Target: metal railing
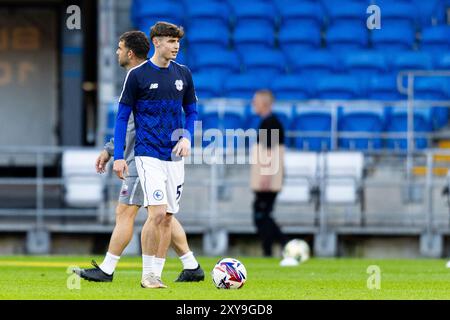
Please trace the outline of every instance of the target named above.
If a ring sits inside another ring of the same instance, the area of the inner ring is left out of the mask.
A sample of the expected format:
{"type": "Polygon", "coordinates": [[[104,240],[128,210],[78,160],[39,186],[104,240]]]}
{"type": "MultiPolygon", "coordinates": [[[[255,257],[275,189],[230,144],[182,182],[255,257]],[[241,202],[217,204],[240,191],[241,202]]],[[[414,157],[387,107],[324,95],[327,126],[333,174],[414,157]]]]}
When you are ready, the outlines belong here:
{"type": "MultiPolygon", "coordinates": [[[[406,181],[407,172],[402,172],[403,179],[395,181],[388,177],[383,179],[363,178],[359,184],[363,190],[368,190],[392,188],[399,190],[418,186],[425,199],[419,204],[419,214],[409,212],[407,203],[400,209],[392,207],[370,207],[372,217],[386,219],[384,224],[363,219],[364,211],[356,211],[363,223],[337,223],[333,220],[335,216],[335,204],[329,202],[325,199],[323,190],[330,177],[325,170],[318,173],[319,199],[319,211],[314,213],[314,209],[308,209],[309,204],[295,204],[292,208],[299,213],[281,220],[281,226],[287,233],[319,235],[316,242],[325,256],[336,249],[327,249],[335,234],[401,235],[406,234],[422,235],[429,243],[427,248],[432,248],[437,235],[450,234],[449,206],[439,208],[446,212],[437,210],[434,200],[437,190],[449,185],[450,179],[433,177],[434,159],[436,155],[445,155],[450,157],[450,150],[429,149],[421,151],[413,151],[412,158],[426,168],[426,176],[419,181],[406,181]],[[309,216],[315,215],[314,221],[304,223],[302,216],[306,210],[297,210],[304,205],[309,216]],[[394,224],[391,218],[399,212],[403,217],[394,224]],[[409,220],[418,220],[412,224],[409,220]]],[[[205,235],[204,248],[205,252],[216,255],[226,251],[228,233],[256,233],[252,218],[252,209],[249,203],[243,205],[241,200],[252,196],[248,179],[248,165],[232,165],[231,170],[244,168],[246,173],[239,171],[236,178],[232,178],[229,165],[223,164],[219,156],[227,156],[219,153],[208,163],[186,165],[186,177],[181,208],[183,214],[177,215],[188,233],[199,233],[205,235]],[[236,191],[237,197],[224,197],[222,193],[226,189],[236,191]],[[200,174],[195,174],[194,170],[200,170],[200,174]]],[[[0,209],[0,232],[20,232],[34,230],[40,230],[46,232],[81,232],[100,233],[111,232],[114,223],[115,207],[119,193],[120,180],[110,173],[102,182],[106,190],[104,199],[94,208],[46,208],[44,200],[46,196],[45,187],[53,185],[63,189],[67,181],[63,178],[57,177],[50,178],[44,176],[44,159],[49,156],[57,159],[63,152],[72,148],[25,148],[0,147],[1,154],[18,152],[32,154],[36,159],[36,177],[18,178],[0,178],[0,190],[5,187],[30,185],[34,187],[35,195],[35,208],[8,208],[0,209]]],[[[383,163],[371,162],[370,158],[379,158],[394,157],[401,168],[405,168],[406,157],[405,153],[387,154],[374,151],[365,153],[366,168],[376,169],[383,167],[383,163]]],[[[285,206],[275,211],[277,219],[284,215],[285,206]]],[[[394,195],[388,194],[386,196],[395,202],[394,195]]],[[[142,224],[136,221],[138,231],[142,224]]],[[[91,171],[95,171],[93,162],[91,171]]]]}

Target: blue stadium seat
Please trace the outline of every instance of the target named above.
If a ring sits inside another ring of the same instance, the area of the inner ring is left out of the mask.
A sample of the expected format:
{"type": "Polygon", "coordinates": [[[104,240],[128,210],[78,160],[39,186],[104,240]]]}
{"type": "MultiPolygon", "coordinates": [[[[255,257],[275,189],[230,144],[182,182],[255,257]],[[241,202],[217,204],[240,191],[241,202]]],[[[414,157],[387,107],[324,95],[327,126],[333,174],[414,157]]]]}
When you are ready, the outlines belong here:
{"type": "MultiPolygon", "coordinates": [[[[238,144],[236,139],[231,140],[226,138],[226,129],[244,129],[244,122],[242,117],[238,113],[228,112],[220,113],[216,112],[212,112],[203,114],[201,121],[202,121],[202,128],[203,132],[210,129],[217,129],[222,131],[223,137],[223,148],[234,146],[236,148],[238,144]]],[[[218,143],[213,139],[209,139],[213,141],[204,141],[207,140],[204,135],[203,142],[203,148],[213,143],[218,143]]]]}
{"type": "Polygon", "coordinates": [[[349,52],[342,56],[341,60],[344,68],[353,74],[358,76],[364,83],[366,85],[370,77],[374,75],[387,73],[388,66],[385,55],[380,52],[371,50],[366,50],[362,51],[349,52]]]}
{"type": "Polygon", "coordinates": [[[448,124],[450,115],[450,111],[449,111],[448,107],[444,107],[434,106],[431,109],[431,124],[433,129],[436,130],[442,129],[444,127],[448,124]]]}
{"type": "Polygon", "coordinates": [[[252,25],[254,26],[239,25],[234,31],[233,39],[235,47],[241,54],[245,54],[249,50],[257,48],[273,48],[275,43],[274,29],[268,27],[262,26],[252,25]]]}
{"type": "Polygon", "coordinates": [[[245,123],[245,129],[253,129],[257,130],[258,129],[261,122],[261,117],[258,115],[253,113],[249,113],[246,118],[245,123]]]}
{"type": "Polygon", "coordinates": [[[397,89],[397,79],[395,74],[387,74],[383,75],[373,75],[370,79],[368,83],[368,89],[367,95],[369,99],[379,100],[390,101],[402,100],[406,98],[406,96],[400,93],[397,89]]]}
{"type": "Polygon", "coordinates": [[[435,69],[446,70],[450,70],[450,52],[440,52],[435,58],[435,69]]]}
{"type": "Polygon", "coordinates": [[[422,30],[421,49],[423,50],[440,53],[443,52],[448,52],[450,49],[450,25],[442,25],[440,26],[429,27],[422,30]]]}
{"type": "Polygon", "coordinates": [[[368,33],[367,28],[363,28],[359,25],[355,24],[340,23],[330,26],[325,37],[326,37],[327,48],[334,51],[339,50],[339,51],[346,50],[351,51],[356,50],[363,49],[367,48],[368,44],[368,33]]]}
{"type": "Polygon", "coordinates": [[[314,133],[331,134],[331,113],[318,111],[310,111],[306,112],[302,112],[294,117],[291,128],[294,131],[301,131],[303,136],[293,138],[293,146],[298,149],[313,151],[323,151],[330,150],[331,144],[331,138],[324,136],[318,136],[313,134],[314,133]],[[306,133],[312,132],[310,136],[306,133]]]}
{"type": "Polygon", "coordinates": [[[256,91],[260,89],[269,88],[269,83],[266,79],[253,74],[236,74],[226,78],[224,82],[224,88],[225,96],[231,98],[236,98],[251,99],[256,91]]]}
{"type": "Polygon", "coordinates": [[[209,29],[211,25],[221,25],[227,28],[229,24],[230,20],[230,9],[226,2],[219,1],[201,0],[191,0],[186,2],[186,8],[188,20],[188,24],[189,28],[196,27],[205,26],[209,29]]]}
{"type": "Polygon", "coordinates": [[[352,23],[361,26],[365,26],[366,24],[367,15],[365,14],[368,5],[368,1],[340,1],[337,5],[336,1],[330,0],[326,1],[322,0],[322,2],[328,15],[330,25],[337,24],[344,22],[347,23],[352,23]]]}
{"type": "Polygon", "coordinates": [[[336,71],[337,66],[338,66],[336,54],[334,54],[330,51],[322,50],[307,51],[297,50],[288,51],[290,50],[284,52],[288,58],[289,63],[292,72],[304,74],[308,76],[314,76],[319,78],[323,76],[328,75],[336,71]]]}
{"type": "Polygon", "coordinates": [[[358,98],[364,95],[363,90],[357,78],[353,76],[349,75],[336,75],[327,77],[318,80],[316,90],[317,88],[317,97],[323,99],[351,99],[358,98]]]}
{"type": "Polygon", "coordinates": [[[225,75],[229,73],[236,73],[240,72],[241,66],[240,59],[238,55],[235,51],[231,50],[225,50],[209,50],[207,55],[203,52],[198,52],[192,56],[192,62],[190,66],[192,71],[207,72],[213,74],[217,73],[225,75]]]}
{"type": "Polygon", "coordinates": [[[445,77],[416,77],[414,83],[415,97],[416,99],[437,100],[442,100],[440,101],[446,100],[450,98],[449,85],[449,79],[445,77]]]}
{"type": "Polygon", "coordinates": [[[420,13],[419,17],[419,21],[422,27],[439,24],[443,24],[445,20],[445,8],[441,0],[429,0],[425,1],[421,0],[411,0],[417,7],[420,13]]]}
{"type": "Polygon", "coordinates": [[[213,75],[209,72],[203,72],[201,73],[193,73],[193,79],[196,91],[197,97],[200,99],[213,98],[218,97],[223,95],[222,90],[223,82],[223,78],[218,74],[213,75]]]}
{"type": "Polygon", "coordinates": [[[276,20],[277,14],[275,6],[270,2],[251,0],[246,1],[233,1],[229,4],[233,7],[235,23],[236,27],[238,27],[242,25],[246,26],[253,25],[264,26],[268,28],[274,28],[276,24],[276,20]]]}
{"type": "Polygon", "coordinates": [[[226,49],[229,44],[229,33],[227,28],[221,27],[218,25],[212,25],[207,28],[200,26],[189,29],[187,33],[187,36],[189,43],[190,48],[195,51],[204,53],[209,51],[212,47],[226,49]]]}
{"type": "Polygon", "coordinates": [[[376,0],[375,3],[380,7],[381,11],[381,28],[388,26],[392,27],[393,26],[397,27],[401,25],[404,27],[410,28],[416,31],[418,24],[418,20],[419,12],[417,6],[409,1],[404,1],[380,0],[376,0]]]}
{"type": "MultiPolygon", "coordinates": [[[[450,99],[450,90],[449,79],[445,77],[417,77],[414,83],[415,95],[415,99],[427,100],[446,101],[450,99]]],[[[430,119],[433,129],[440,129],[448,123],[449,113],[449,109],[446,107],[440,107],[436,105],[431,107],[430,119]]]]}
{"type": "Polygon", "coordinates": [[[222,115],[217,112],[207,113],[203,114],[202,118],[203,124],[202,122],[203,130],[214,128],[221,130],[230,129],[236,129],[243,128],[243,120],[241,116],[237,113],[229,112],[224,112],[222,115]]]}
{"type": "Polygon", "coordinates": [[[427,70],[431,69],[433,64],[433,60],[431,55],[425,52],[411,51],[407,51],[405,52],[399,52],[391,62],[391,69],[397,72],[401,70],[427,70]]]}
{"type": "Polygon", "coordinates": [[[257,74],[261,77],[271,78],[279,74],[284,72],[286,68],[285,58],[281,51],[273,49],[262,49],[260,50],[248,51],[243,55],[241,56],[244,68],[247,73],[257,74]]]}
{"type": "Polygon", "coordinates": [[[139,1],[136,6],[132,11],[134,25],[144,32],[148,34],[149,32],[149,28],[153,25],[158,21],[166,21],[180,25],[184,24],[183,17],[183,7],[178,3],[170,1],[162,2],[157,5],[151,2],[147,1],[139,1]]]}
{"type": "Polygon", "coordinates": [[[314,25],[307,27],[300,27],[294,24],[289,24],[281,27],[278,35],[278,39],[281,49],[286,52],[290,50],[307,50],[316,49],[321,46],[321,32],[319,28],[314,25]]]}
{"type": "Polygon", "coordinates": [[[411,28],[400,25],[401,26],[384,26],[380,29],[371,30],[372,44],[375,49],[380,50],[394,52],[402,51],[411,50],[415,41],[415,31],[411,28]]]}
{"type": "MultiPolygon", "coordinates": [[[[405,133],[407,132],[407,116],[406,112],[400,112],[392,115],[386,129],[387,133],[396,133],[400,132],[405,133]]],[[[431,125],[424,115],[419,113],[415,113],[413,119],[414,117],[414,133],[427,133],[431,132],[431,125]]],[[[386,140],[387,148],[392,149],[407,150],[407,138],[391,138],[386,140]]],[[[414,138],[414,144],[416,149],[422,149],[427,148],[428,144],[427,138],[414,138]]]]}
{"type": "Polygon", "coordinates": [[[308,99],[313,95],[312,91],[311,78],[303,76],[294,74],[286,75],[279,76],[274,79],[272,83],[272,90],[277,100],[297,100],[308,99]]]}
{"type": "MultiPolygon", "coordinates": [[[[356,108],[350,111],[344,111],[338,122],[338,130],[342,132],[362,132],[372,134],[381,134],[383,130],[383,110],[368,110],[366,107],[365,110],[359,110],[356,108]]],[[[360,138],[339,138],[338,143],[341,148],[355,150],[377,150],[382,148],[382,141],[381,136],[370,138],[366,137],[360,138]]]]}
{"type": "Polygon", "coordinates": [[[309,27],[320,30],[323,24],[324,11],[320,3],[309,1],[287,0],[280,2],[276,3],[280,16],[281,21],[281,25],[285,27],[290,26],[294,26],[300,29],[301,28],[309,27]]]}

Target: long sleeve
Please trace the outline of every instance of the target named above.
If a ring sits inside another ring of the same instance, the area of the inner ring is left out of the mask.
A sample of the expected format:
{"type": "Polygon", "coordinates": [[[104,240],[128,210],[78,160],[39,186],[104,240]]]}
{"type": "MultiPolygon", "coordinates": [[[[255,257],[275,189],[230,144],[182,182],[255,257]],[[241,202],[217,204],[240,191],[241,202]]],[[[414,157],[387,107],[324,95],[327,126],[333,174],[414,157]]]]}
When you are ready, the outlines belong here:
{"type": "MultiPolygon", "coordinates": [[[[196,103],[192,103],[192,104],[186,106],[182,106],[185,113],[185,124],[184,129],[188,131],[190,135],[190,140],[194,140],[194,124],[197,119],[198,114],[197,109],[196,103]]],[[[186,137],[186,134],[182,136],[186,137]]]]}
{"type": "Polygon", "coordinates": [[[128,121],[132,110],[130,106],[120,103],[116,121],[114,137],[115,148],[114,149],[114,160],[124,159],[124,152],[128,121]]]}

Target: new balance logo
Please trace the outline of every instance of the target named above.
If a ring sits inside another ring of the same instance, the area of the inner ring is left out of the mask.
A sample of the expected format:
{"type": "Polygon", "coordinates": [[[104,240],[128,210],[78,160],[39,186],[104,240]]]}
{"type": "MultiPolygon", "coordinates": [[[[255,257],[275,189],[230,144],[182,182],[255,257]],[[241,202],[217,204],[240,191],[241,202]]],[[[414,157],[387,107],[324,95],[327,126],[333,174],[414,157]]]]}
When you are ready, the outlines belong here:
{"type": "Polygon", "coordinates": [[[158,87],[158,83],[152,83],[150,86],[150,90],[155,89],[159,88],[158,87]]]}

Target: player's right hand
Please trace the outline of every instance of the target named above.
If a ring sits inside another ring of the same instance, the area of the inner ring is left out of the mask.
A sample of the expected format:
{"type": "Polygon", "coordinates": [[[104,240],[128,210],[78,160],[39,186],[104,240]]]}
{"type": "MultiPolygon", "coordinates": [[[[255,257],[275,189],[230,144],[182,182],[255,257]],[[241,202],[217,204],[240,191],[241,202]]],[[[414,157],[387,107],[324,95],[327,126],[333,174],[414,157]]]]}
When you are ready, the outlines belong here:
{"type": "Polygon", "coordinates": [[[124,180],[125,178],[124,174],[125,172],[127,176],[128,174],[129,176],[128,167],[125,160],[123,159],[118,159],[120,160],[115,160],[113,166],[113,170],[120,179],[124,180]]]}
{"type": "Polygon", "coordinates": [[[99,155],[96,160],[95,164],[96,172],[99,173],[105,173],[106,171],[106,164],[107,164],[111,157],[107,151],[105,150],[103,150],[99,155]]]}

